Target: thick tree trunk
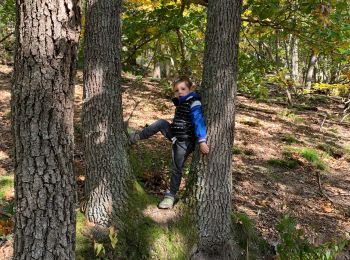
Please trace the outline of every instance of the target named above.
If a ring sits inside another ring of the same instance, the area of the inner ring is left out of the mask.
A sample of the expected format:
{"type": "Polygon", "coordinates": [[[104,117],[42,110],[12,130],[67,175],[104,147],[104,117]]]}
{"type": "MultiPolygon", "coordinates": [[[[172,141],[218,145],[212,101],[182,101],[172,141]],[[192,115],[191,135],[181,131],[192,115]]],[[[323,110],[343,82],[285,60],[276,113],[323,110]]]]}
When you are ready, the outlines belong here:
{"type": "Polygon", "coordinates": [[[208,156],[199,155],[197,150],[193,162],[192,169],[197,178],[195,189],[199,235],[199,244],[196,252],[192,255],[192,259],[236,259],[237,252],[233,237],[231,222],[232,206],[231,196],[232,190],[232,173],[231,169],[232,161],[232,152],[234,128],[236,81],[239,37],[241,0],[209,0],[205,45],[204,66],[202,89],[203,104],[207,125],[208,143],[211,149],[208,156]]]}
{"type": "Polygon", "coordinates": [[[125,133],[123,129],[122,103],[121,96],[121,61],[120,57],[121,47],[121,24],[120,20],[121,0],[87,0],[86,6],[85,49],[84,80],[85,93],[82,116],[84,139],[84,150],[86,165],[86,194],[87,198],[86,211],[86,216],[89,221],[102,226],[108,226],[116,221],[119,225],[127,202],[127,191],[131,172],[127,154],[125,133]]]}
{"type": "Polygon", "coordinates": [[[307,89],[311,89],[312,79],[313,81],[314,75],[314,71],[315,67],[318,57],[314,50],[312,50],[312,51],[309,62],[308,67],[306,74],[305,81],[305,86],[307,89]]]}
{"type": "Polygon", "coordinates": [[[15,57],[14,80],[12,91],[12,123],[15,145],[14,153],[15,165],[15,192],[16,196],[14,242],[14,259],[75,259],[75,213],[76,201],[75,180],[73,170],[73,114],[75,66],[80,26],[80,11],[77,1],[67,0],[57,1],[37,0],[29,1],[17,0],[16,53],[15,57]]]}

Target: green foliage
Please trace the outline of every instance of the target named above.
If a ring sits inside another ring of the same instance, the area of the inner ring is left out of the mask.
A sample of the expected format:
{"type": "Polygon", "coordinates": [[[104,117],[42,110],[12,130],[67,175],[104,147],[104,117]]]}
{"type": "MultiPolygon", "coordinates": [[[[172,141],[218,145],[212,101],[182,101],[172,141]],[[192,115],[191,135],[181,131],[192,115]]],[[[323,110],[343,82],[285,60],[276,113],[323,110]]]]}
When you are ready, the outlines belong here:
{"type": "Polygon", "coordinates": [[[260,256],[268,254],[269,248],[268,243],[264,240],[259,235],[255,227],[255,223],[249,217],[246,213],[236,212],[231,215],[232,217],[233,227],[234,231],[233,232],[236,236],[236,238],[241,249],[244,250],[245,255],[245,259],[260,259],[260,256]]]}
{"type": "Polygon", "coordinates": [[[289,89],[292,85],[296,84],[295,83],[290,77],[288,74],[289,72],[287,68],[284,68],[280,70],[275,74],[269,75],[267,78],[267,82],[271,84],[275,84],[282,88],[286,88],[289,89]]]}
{"type": "MultiPolygon", "coordinates": [[[[3,0],[5,1],[0,1],[0,40],[2,39],[11,33],[14,33],[15,27],[15,1],[13,0],[3,0]]],[[[10,38],[9,36],[5,41],[0,44],[0,58],[10,59],[12,54],[13,54],[14,48],[14,42],[15,38],[13,34],[10,38]]]]}
{"type": "Polygon", "coordinates": [[[326,170],[327,166],[324,161],[321,160],[319,154],[315,149],[309,148],[304,148],[300,150],[299,151],[301,156],[303,157],[318,169],[321,170],[326,170]]]}
{"type": "Polygon", "coordinates": [[[283,153],[284,155],[285,156],[289,158],[293,158],[293,153],[295,153],[300,156],[302,157],[310,163],[316,168],[322,171],[329,169],[326,163],[322,158],[320,154],[316,149],[307,147],[290,147],[286,146],[283,153]]]}
{"type": "Polygon", "coordinates": [[[312,86],[315,91],[318,91],[316,90],[326,93],[324,94],[328,94],[331,96],[346,96],[349,92],[349,85],[347,84],[334,84],[320,83],[316,83],[312,86]]]}
{"type": "Polygon", "coordinates": [[[268,88],[267,88],[263,86],[259,86],[255,88],[254,88],[252,92],[255,98],[259,100],[267,100],[269,96],[269,92],[268,88]]]}
{"type": "Polygon", "coordinates": [[[285,214],[276,227],[281,241],[277,247],[278,259],[285,260],[330,260],[335,258],[345,247],[347,243],[345,240],[338,242],[325,243],[319,246],[314,246],[309,243],[307,239],[303,238],[303,232],[301,229],[297,229],[296,223],[293,219],[286,215],[285,214]]]}
{"type": "Polygon", "coordinates": [[[150,65],[158,61],[165,63],[174,63],[174,69],[171,74],[179,74],[185,67],[189,67],[194,78],[199,78],[201,75],[202,67],[201,63],[204,49],[204,36],[206,13],[204,8],[190,7],[181,14],[181,5],[170,1],[155,1],[145,6],[141,3],[137,3],[133,1],[125,1],[124,5],[123,24],[123,34],[122,39],[123,45],[124,69],[133,71],[135,73],[140,73],[144,74],[150,69],[150,65]],[[137,59],[144,68],[134,69],[138,66],[134,63],[137,59]],[[182,53],[182,48],[186,48],[185,53],[182,53]]]}
{"type": "Polygon", "coordinates": [[[11,190],[14,186],[14,177],[12,176],[0,176],[0,199],[4,200],[5,198],[5,194],[11,190]]]}
{"type": "Polygon", "coordinates": [[[105,255],[106,251],[105,252],[105,247],[103,243],[99,243],[95,241],[94,244],[94,248],[96,256],[101,256],[105,255]]]}
{"type": "Polygon", "coordinates": [[[242,151],[238,146],[234,145],[232,149],[233,154],[238,155],[236,154],[241,154],[242,152],[242,151]]]}
{"type": "Polygon", "coordinates": [[[3,30],[7,27],[14,29],[15,19],[16,14],[15,11],[15,1],[13,0],[5,0],[0,3],[0,17],[1,15],[0,24],[0,32],[3,33],[3,30]]]}
{"type": "MultiPolygon", "coordinates": [[[[0,205],[3,210],[7,213],[11,215],[15,214],[14,213],[14,200],[12,200],[12,198],[9,200],[6,195],[12,193],[11,190],[13,190],[14,186],[14,177],[12,176],[0,176],[0,205]]],[[[8,218],[1,215],[0,218],[1,219],[7,220],[8,218]]]]}
{"type": "MultiPolygon", "coordinates": [[[[264,78],[265,70],[267,70],[270,65],[262,63],[262,61],[258,62],[260,66],[255,66],[258,61],[256,57],[248,52],[239,52],[238,68],[239,70],[237,83],[238,87],[238,91],[241,91],[253,95],[255,98],[264,100],[268,98],[269,94],[268,89],[264,85],[265,83],[264,78]]],[[[242,45],[241,48],[245,48],[242,45]]]]}

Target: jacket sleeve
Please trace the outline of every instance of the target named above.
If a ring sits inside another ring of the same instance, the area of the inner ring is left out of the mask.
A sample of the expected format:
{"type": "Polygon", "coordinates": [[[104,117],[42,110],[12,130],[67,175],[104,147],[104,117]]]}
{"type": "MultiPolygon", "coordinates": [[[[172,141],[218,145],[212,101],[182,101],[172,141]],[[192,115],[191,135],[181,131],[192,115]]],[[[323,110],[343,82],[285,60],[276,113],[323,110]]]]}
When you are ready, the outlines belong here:
{"type": "Polygon", "coordinates": [[[191,105],[191,116],[192,122],[194,125],[195,131],[195,135],[198,139],[198,143],[206,142],[206,127],[202,110],[202,106],[200,101],[199,100],[195,100],[191,105]]]}

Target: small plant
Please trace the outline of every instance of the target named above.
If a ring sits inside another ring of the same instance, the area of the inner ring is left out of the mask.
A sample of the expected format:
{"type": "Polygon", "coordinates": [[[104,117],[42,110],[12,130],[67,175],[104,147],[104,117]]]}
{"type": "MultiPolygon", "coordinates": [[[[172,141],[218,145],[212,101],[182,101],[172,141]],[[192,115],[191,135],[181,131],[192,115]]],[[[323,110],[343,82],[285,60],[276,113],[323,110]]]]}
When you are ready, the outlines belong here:
{"type": "Polygon", "coordinates": [[[259,85],[259,86],[253,89],[252,92],[252,93],[256,99],[261,100],[267,100],[269,96],[269,92],[268,88],[259,85]]]}
{"type": "Polygon", "coordinates": [[[270,166],[282,168],[289,169],[294,169],[298,167],[299,166],[299,162],[297,160],[291,159],[283,159],[285,160],[277,159],[269,159],[267,162],[270,166]]]}
{"type": "Polygon", "coordinates": [[[160,85],[166,95],[168,95],[172,96],[173,94],[173,87],[172,82],[165,79],[163,80],[161,80],[160,85]]]}
{"type": "Polygon", "coordinates": [[[343,149],[344,153],[344,157],[346,161],[350,162],[350,146],[348,145],[349,146],[345,146],[343,149]]]}
{"type": "Polygon", "coordinates": [[[242,153],[241,149],[237,146],[235,144],[232,149],[233,154],[237,155],[242,153]]]}
{"type": "Polygon", "coordinates": [[[286,215],[282,217],[282,218],[276,228],[279,234],[280,239],[280,243],[277,247],[278,259],[283,260],[331,260],[335,258],[345,247],[347,245],[347,241],[343,240],[339,242],[333,242],[327,243],[317,246],[311,245],[307,239],[303,238],[303,231],[296,228],[296,223],[293,219],[286,215]]]}
{"type": "Polygon", "coordinates": [[[336,144],[332,143],[321,143],[316,147],[319,149],[325,152],[329,155],[333,157],[334,158],[340,158],[344,155],[345,151],[340,147],[337,147],[336,144]]]}
{"type": "Polygon", "coordinates": [[[252,156],[255,155],[255,151],[252,149],[245,149],[243,152],[244,154],[248,156],[252,156]]]}
{"type": "Polygon", "coordinates": [[[255,227],[255,223],[249,217],[246,213],[236,212],[232,214],[232,219],[234,230],[234,234],[238,234],[237,238],[239,246],[244,250],[245,254],[245,259],[259,259],[259,255],[264,255],[268,254],[269,248],[268,243],[259,236],[257,231],[255,227]]]}
{"type": "Polygon", "coordinates": [[[299,151],[300,155],[308,161],[318,169],[321,170],[326,170],[327,167],[324,161],[321,160],[319,155],[317,151],[315,149],[309,148],[304,148],[299,151]]]}
{"type": "Polygon", "coordinates": [[[283,135],[281,139],[281,141],[282,141],[288,144],[298,143],[299,142],[295,136],[296,135],[294,135],[290,133],[287,133],[283,135]]]}
{"type": "Polygon", "coordinates": [[[338,129],[336,128],[330,128],[329,131],[335,134],[338,134],[338,129]]]}
{"type": "Polygon", "coordinates": [[[299,147],[293,147],[287,146],[285,147],[284,148],[283,155],[288,158],[294,158],[296,154],[297,155],[301,156],[303,158],[313,165],[316,168],[322,171],[327,169],[328,168],[326,162],[323,161],[318,151],[312,148],[304,147],[303,148],[299,147]]]}
{"type": "Polygon", "coordinates": [[[101,256],[105,255],[106,251],[105,252],[105,248],[103,244],[104,243],[99,243],[95,241],[94,242],[94,248],[96,256],[101,256]]]}
{"type": "Polygon", "coordinates": [[[257,127],[261,126],[261,125],[260,121],[256,119],[252,120],[249,118],[245,118],[239,121],[241,122],[239,123],[243,124],[253,127],[257,127]]]}
{"type": "Polygon", "coordinates": [[[288,109],[283,109],[285,110],[281,110],[283,111],[279,113],[279,115],[295,123],[302,123],[304,122],[304,118],[301,117],[290,110],[288,109]]]}

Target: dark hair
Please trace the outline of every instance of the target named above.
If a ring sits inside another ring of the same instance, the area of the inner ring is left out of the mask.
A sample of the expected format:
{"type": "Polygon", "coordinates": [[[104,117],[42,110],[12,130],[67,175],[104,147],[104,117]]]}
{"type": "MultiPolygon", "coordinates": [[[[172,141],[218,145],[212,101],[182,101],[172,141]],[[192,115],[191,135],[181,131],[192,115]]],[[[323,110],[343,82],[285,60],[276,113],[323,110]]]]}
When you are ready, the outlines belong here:
{"type": "Polygon", "coordinates": [[[176,79],[173,83],[173,87],[174,89],[176,85],[180,83],[184,82],[189,89],[191,89],[191,88],[193,85],[192,81],[188,78],[190,77],[184,76],[179,77],[177,80],[176,79]]]}

